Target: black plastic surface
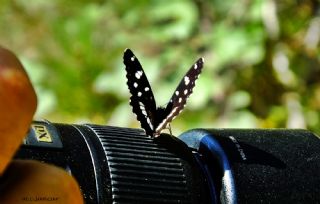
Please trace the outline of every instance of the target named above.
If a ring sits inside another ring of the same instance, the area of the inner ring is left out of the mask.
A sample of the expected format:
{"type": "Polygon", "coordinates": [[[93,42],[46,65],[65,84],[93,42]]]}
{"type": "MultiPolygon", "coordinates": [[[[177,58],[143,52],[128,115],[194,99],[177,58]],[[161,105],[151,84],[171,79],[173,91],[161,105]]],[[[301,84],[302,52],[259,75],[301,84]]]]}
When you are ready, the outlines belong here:
{"type": "MultiPolygon", "coordinates": [[[[314,134],[306,130],[270,129],[214,129],[204,130],[199,129],[189,131],[179,137],[186,142],[191,147],[202,153],[207,155],[209,161],[214,161],[221,160],[220,155],[210,156],[206,153],[207,148],[202,141],[205,138],[212,138],[218,142],[219,146],[227,157],[235,183],[236,195],[238,203],[320,203],[320,139],[314,134]]],[[[221,163],[215,162],[220,165],[215,168],[224,171],[221,163]]],[[[222,181],[225,172],[221,172],[220,183],[224,183],[222,181]]],[[[226,187],[222,185],[221,190],[226,187]]]]}

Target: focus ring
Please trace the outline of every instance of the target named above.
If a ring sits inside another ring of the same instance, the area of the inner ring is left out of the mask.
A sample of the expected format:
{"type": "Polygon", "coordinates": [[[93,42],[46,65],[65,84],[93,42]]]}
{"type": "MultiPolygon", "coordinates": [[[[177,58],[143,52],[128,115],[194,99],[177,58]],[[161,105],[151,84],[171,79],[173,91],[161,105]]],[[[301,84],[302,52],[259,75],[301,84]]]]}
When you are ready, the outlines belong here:
{"type": "Polygon", "coordinates": [[[141,130],[137,129],[131,129],[93,125],[88,126],[95,132],[101,143],[105,152],[110,173],[113,203],[192,203],[191,193],[188,189],[188,185],[185,172],[184,165],[180,158],[169,152],[165,148],[158,145],[141,130]]]}

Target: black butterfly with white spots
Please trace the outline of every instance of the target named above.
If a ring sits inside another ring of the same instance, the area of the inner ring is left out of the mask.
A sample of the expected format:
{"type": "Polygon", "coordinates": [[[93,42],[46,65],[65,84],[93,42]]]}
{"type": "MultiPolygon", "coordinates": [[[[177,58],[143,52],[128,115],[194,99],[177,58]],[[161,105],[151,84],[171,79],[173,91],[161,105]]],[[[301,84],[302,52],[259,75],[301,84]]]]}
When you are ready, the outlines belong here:
{"type": "Polygon", "coordinates": [[[191,94],[195,85],[195,82],[199,76],[203,67],[204,59],[202,58],[198,59],[185,75],[174,92],[166,107],[157,107],[151,87],[139,61],[130,49],[126,49],[123,58],[126,69],[127,84],[131,95],[130,100],[130,104],[140,123],[142,128],[143,128],[148,136],[154,137],[158,137],[163,129],[165,129],[170,123],[183,109],[188,98],[191,94]]]}

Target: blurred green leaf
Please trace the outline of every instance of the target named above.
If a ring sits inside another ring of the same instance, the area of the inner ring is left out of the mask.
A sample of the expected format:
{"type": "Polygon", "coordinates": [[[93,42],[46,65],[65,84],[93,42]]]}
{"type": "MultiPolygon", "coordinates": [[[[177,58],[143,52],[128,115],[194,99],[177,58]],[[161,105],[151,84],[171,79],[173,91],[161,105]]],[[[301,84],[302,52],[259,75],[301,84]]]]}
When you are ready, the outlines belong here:
{"type": "Polygon", "coordinates": [[[320,132],[320,56],[318,24],[319,15],[311,1],[234,1],[202,1],[180,0],[148,1],[144,0],[130,1],[78,1],[74,2],[58,1],[41,1],[3,0],[0,8],[1,44],[16,53],[22,61],[37,91],[39,102],[37,117],[64,122],[72,122],[87,121],[122,126],[139,126],[128,102],[130,95],[127,89],[124,66],[122,62],[122,52],[127,47],[132,49],[139,59],[151,83],[158,105],[165,105],[184,74],[199,57],[205,57],[204,69],[189,100],[185,111],[173,122],[175,134],[189,128],[204,127],[241,127],[245,128],[264,127],[285,127],[292,123],[298,111],[301,124],[313,131],[320,132]],[[287,96],[291,95],[298,96],[293,100],[301,108],[297,110],[289,109],[287,96]]]}

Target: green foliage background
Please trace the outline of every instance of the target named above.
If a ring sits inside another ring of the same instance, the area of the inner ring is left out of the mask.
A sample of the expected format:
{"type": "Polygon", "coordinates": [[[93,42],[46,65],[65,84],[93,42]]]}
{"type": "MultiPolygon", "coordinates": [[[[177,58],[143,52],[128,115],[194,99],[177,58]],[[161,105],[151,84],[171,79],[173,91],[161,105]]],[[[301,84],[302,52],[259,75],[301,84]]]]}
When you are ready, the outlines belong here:
{"type": "Polygon", "coordinates": [[[226,1],[184,0],[173,0],[149,1],[143,0],[127,1],[123,0],[105,1],[43,1],[3,0],[0,9],[0,44],[15,52],[22,61],[32,80],[38,95],[39,105],[36,117],[58,122],[88,122],[120,126],[138,127],[139,125],[131,111],[128,101],[129,95],[126,85],[125,73],[122,57],[123,50],[128,47],[134,51],[142,64],[152,85],[158,105],[165,104],[183,75],[197,58],[203,56],[205,60],[205,67],[185,110],[172,124],[174,134],[193,128],[201,127],[222,128],[307,128],[320,134],[320,54],[319,50],[320,26],[320,10],[319,1],[233,0],[226,1]]]}

